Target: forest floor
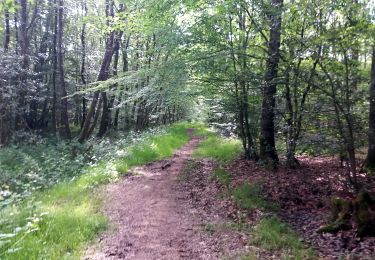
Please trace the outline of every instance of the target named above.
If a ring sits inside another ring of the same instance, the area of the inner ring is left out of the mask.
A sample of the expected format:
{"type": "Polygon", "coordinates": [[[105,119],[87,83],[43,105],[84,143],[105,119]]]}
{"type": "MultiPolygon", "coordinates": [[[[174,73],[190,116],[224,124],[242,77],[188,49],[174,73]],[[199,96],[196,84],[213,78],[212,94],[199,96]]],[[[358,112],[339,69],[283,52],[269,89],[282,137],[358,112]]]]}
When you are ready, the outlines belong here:
{"type": "MultiPolygon", "coordinates": [[[[348,192],[348,188],[344,187],[345,179],[346,169],[340,166],[339,160],[335,157],[329,156],[310,157],[301,155],[298,159],[301,165],[298,169],[293,170],[281,165],[276,172],[269,172],[254,162],[241,159],[236,160],[226,167],[226,170],[231,173],[234,180],[233,186],[246,182],[259,184],[262,188],[261,195],[268,201],[278,205],[277,215],[283,221],[287,223],[296,231],[303,241],[313,247],[318,254],[320,259],[348,259],[371,260],[375,259],[375,237],[365,237],[361,238],[357,237],[355,228],[345,231],[341,231],[336,234],[322,233],[316,232],[326,223],[329,218],[331,213],[331,198],[353,199],[353,193],[348,192]]],[[[375,177],[369,177],[364,174],[359,176],[360,182],[366,183],[370,191],[375,192],[375,177]]]]}
{"type": "Polygon", "coordinates": [[[335,235],[317,233],[318,228],[328,219],[330,198],[335,197],[345,198],[350,195],[343,191],[342,181],[343,169],[339,167],[337,159],[332,157],[300,157],[301,167],[297,170],[291,170],[281,166],[277,172],[269,172],[254,162],[238,159],[222,165],[217,161],[197,157],[192,154],[201,142],[202,138],[193,136],[193,130],[189,130],[191,140],[170,158],[134,168],[119,182],[106,185],[101,189],[104,199],[103,213],[108,217],[112,228],[104,233],[87,249],[83,258],[88,260],[113,259],[375,259],[375,238],[357,238],[354,231],[339,232],[335,235]]]}
{"type": "MultiPolygon", "coordinates": [[[[212,223],[225,225],[227,220],[219,213],[220,207],[216,207],[219,201],[209,192],[202,196],[206,186],[210,190],[205,179],[199,178],[198,183],[189,183],[187,174],[191,172],[192,161],[191,156],[194,149],[201,140],[194,136],[188,144],[176,152],[171,159],[163,160],[148,164],[142,167],[133,168],[130,174],[121,181],[117,183],[107,185],[102,191],[105,198],[104,212],[109,218],[111,223],[115,230],[109,230],[100,237],[96,244],[92,245],[86,252],[84,259],[216,259],[243,253],[247,251],[247,237],[245,233],[229,229],[213,234],[207,228],[212,223]],[[211,201],[201,201],[201,207],[194,202],[202,198],[207,198],[211,201]],[[211,211],[204,210],[204,206],[209,206],[211,211]],[[199,196],[195,193],[199,190],[199,196]]],[[[207,161],[199,166],[200,172],[210,172],[212,165],[207,161]]]]}

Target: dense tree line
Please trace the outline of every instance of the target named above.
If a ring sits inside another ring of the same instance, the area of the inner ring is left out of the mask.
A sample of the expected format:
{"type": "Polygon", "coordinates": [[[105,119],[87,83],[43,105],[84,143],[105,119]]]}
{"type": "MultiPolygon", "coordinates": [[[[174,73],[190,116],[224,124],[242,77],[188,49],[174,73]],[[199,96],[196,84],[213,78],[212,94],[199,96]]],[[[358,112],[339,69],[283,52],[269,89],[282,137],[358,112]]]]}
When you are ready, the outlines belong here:
{"type": "MultiPolygon", "coordinates": [[[[177,102],[158,84],[169,79],[162,78],[173,75],[164,75],[161,69],[156,72],[157,68],[166,65],[172,56],[166,48],[162,39],[169,30],[175,30],[169,25],[158,32],[155,24],[145,22],[141,17],[144,3],[121,3],[110,0],[105,1],[22,0],[18,1],[8,0],[1,3],[1,13],[2,21],[0,38],[4,44],[0,51],[1,68],[0,119],[0,145],[8,143],[13,133],[20,130],[24,131],[35,130],[70,139],[74,130],[80,129],[79,139],[81,143],[96,131],[98,136],[103,136],[111,129],[120,128],[141,130],[152,125],[163,124],[176,121],[183,116],[182,106],[177,102]],[[98,88],[98,82],[104,82],[110,78],[127,78],[133,79],[126,82],[114,82],[98,88]]],[[[182,82],[185,77],[179,77],[182,82]]]]}
{"type": "Polygon", "coordinates": [[[359,190],[357,175],[359,167],[355,152],[368,144],[368,159],[363,168],[373,169],[375,164],[374,125],[374,64],[374,51],[373,3],[369,1],[351,0],[340,1],[322,0],[287,1],[279,0],[260,1],[238,0],[135,1],[7,0],[1,4],[1,40],[4,44],[0,51],[2,68],[0,72],[0,144],[8,143],[13,133],[20,130],[37,130],[68,138],[79,131],[78,140],[83,142],[95,133],[100,137],[115,129],[140,130],[148,127],[193,117],[194,104],[202,105],[202,100],[207,100],[211,110],[217,109],[230,122],[235,123],[248,159],[255,159],[272,168],[276,168],[284,154],[286,163],[289,167],[298,167],[297,153],[338,153],[347,163],[347,181],[354,189],[359,190]]]}
{"type": "MultiPolygon", "coordinates": [[[[343,160],[347,161],[348,173],[346,178],[352,187],[359,189],[357,174],[360,167],[356,159],[356,151],[366,145],[368,133],[367,122],[372,122],[373,118],[368,112],[371,61],[373,41],[373,5],[367,1],[223,1],[215,4],[209,1],[202,8],[202,1],[199,2],[201,14],[190,28],[192,36],[190,51],[200,57],[195,74],[206,90],[210,89],[219,106],[232,115],[232,121],[236,122],[248,158],[254,158],[275,169],[279,162],[279,157],[285,155],[285,162],[291,167],[298,167],[297,153],[324,153],[339,154],[343,160]]],[[[372,159],[368,159],[368,165],[372,164],[372,159]]]]}

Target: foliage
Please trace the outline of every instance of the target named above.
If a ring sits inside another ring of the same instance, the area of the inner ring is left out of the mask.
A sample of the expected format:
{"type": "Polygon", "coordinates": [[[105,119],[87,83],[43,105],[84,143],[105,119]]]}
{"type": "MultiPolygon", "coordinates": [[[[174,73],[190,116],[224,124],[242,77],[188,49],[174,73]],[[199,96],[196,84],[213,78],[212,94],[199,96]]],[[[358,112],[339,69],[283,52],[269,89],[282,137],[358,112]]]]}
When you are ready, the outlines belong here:
{"type": "Polygon", "coordinates": [[[261,220],[254,229],[255,243],[261,246],[266,249],[271,250],[282,250],[283,254],[283,259],[314,259],[316,258],[312,250],[305,247],[298,237],[286,224],[282,222],[276,217],[272,216],[273,217],[268,217],[261,220]]]}
{"type": "Polygon", "coordinates": [[[116,169],[121,173],[127,173],[130,167],[137,165],[142,165],[150,162],[169,157],[169,156],[173,155],[174,150],[178,148],[182,145],[188,141],[187,129],[187,125],[179,124],[181,125],[176,125],[170,128],[168,134],[156,138],[152,137],[145,141],[141,144],[137,144],[133,146],[128,148],[129,152],[125,157],[121,158],[119,162],[116,166],[116,169]]]}
{"type": "MultiPolygon", "coordinates": [[[[42,191],[34,191],[27,200],[19,198],[18,204],[7,201],[7,206],[0,211],[0,257],[8,259],[75,259],[79,257],[85,243],[95,237],[95,235],[106,227],[106,220],[99,212],[101,201],[97,193],[97,187],[101,184],[118,179],[123,172],[116,171],[117,165],[124,165],[128,167],[138,165],[169,156],[178,148],[188,140],[187,129],[194,126],[191,124],[179,124],[166,128],[156,129],[140,134],[130,134],[126,139],[110,140],[103,140],[103,144],[92,145],[91,160],[91,165],[86,167],[78,167],[73,173],[73,168],[68,172],[61,171],[59,176],[55,176],[60,183],[49,189],[42,191]]],[[[25,168],[40,167],[39,171],[35,178],[47,178],[48,168],[42,168],[41,164],[35,164],[36,160],[26,161],[25,168]]],[[[22,190],[30,187],[29,181],[17,187],[22,190]]],[[[8,163],[7,167],[19,168],[18,162],[8,163]]],[[[43,144],[38,149],[46,148],[52,150],[51,146],[43,144]]],[[[56,168],[59,169],[58,159],[55,160],[56,168]]],[[[26,154],[26,147],[22,154],[26,154]]],[[[51,167],[48,163],[45,167],[51,167]]],[[[63,167],[66,162],[62,161],[63,167]]]]}
{"type": "Polygon", "coordinates": [[[247,210],[262,209],[275,209],[275,206],[268,202],[264,200],[260,193],[261,191],[261,187],[257,184],[251,184],[245,183],[235,188],[233,191],[232,195],[234,200],[239,207],[247,210]]]}
{"type": "Polygon", "coordinates": [[[239,141],[235,139],[224,139],[217,136],[213,134],[209,134],[206,140],[202,141],[194,152],[194,156],[199,157],[205,157],[210,158],[216,160],[221,163],[227,163],[231,161],[241,154],[242,150],[241,145],[239,141]]]}
{"type": "MultiPolygon", "coordinates": [[[[282,252],[282,259],[316,259],[315,254],[313,250],[305,246],[297,235],[284,223],[271,213],[278,210],[277,205],[265,200],[261,193],[261,186],[258,184],[243,183],[236,187],[230,187],[233,180],[231,174],[223,168],[219,167],[213,171],[213,176],[219,183],[228,188],[229,194],[239,208],[249,211],[255,210],[264,212],[264,216],[254,228],[249,226],[246,222],[230,223],[229,227],[238,231],[250,233],[255,239],[255,244],[260,246],[265,249],[269,250],[282,252]]],[[[208,138],[205,144],[197,148],[196,156],[207,158],[215,159],[222,163],[230,163],[239,153],[233,153],[230,155],[221,152],[215,152],[218,148],[218,144],[227,145],[228,139],[216,135],[205,130],[202,134],[208,138]],[[208,143],[207,141],[212,138],[208,143]],[[211,145],[214,145],[213,149],[211,145]]],[[[220,229],[220,225],[208,223],[202,227],[205,232],[212,233],[217,229],[220,229]]],[[[247,255],[240,259],[254,259],[251,253],[247,255]]],[[[239,144],[235,142],[237,148],[236,152],[240,151],[239,144]]]]}
{"type": "Polygon", "coordinates": [[[93,190],[87,187],[83,188],[76,182],[59,184],[52,189],[39,194],[32,199],[24,202],[17,206],[9,207],[0,211],[1,219],[0,229],[2,234],[0,241],[0,253],[2,258],[9,259],[60,259],[64,257],[67,259],[77,259],[85,242],[94,238],[99,231],[103,230],[106,226],[106,219],[99,213],[100,199],[93,194],[93,190]]]}
{"type": "Polygon", "coordinates": [[[219,168],[214,170],[213,175],[214,177],[219,183],[227,188],[229,188],[230,182],[231,184],[232,179],[231,175],[225,170],[221,168],[219,168]]]}
{"type": "Polygon", "coordinates": [[[59,142],[55,144],[53,141],[47,139],[38,141],[38,143],[20,146],[13,146],[4,148],[0,150],[0,183],[2,183],[0,201],[2,207],[14,202],[19,201],[33,193],[51,186],[65,180],[71,179],[77,175],[86,165],[95,160],[89,146],[84,146],[74,145],[64,142],[59,142]]]}
{"type": "MultiPolygon", "coordinates": [[[[325,153],[348,155],[348,180],[358,192],[356,150],[367,145],[369,97],[368,93],[370,62],[368,58],[372,51],[374,34],[374,1],[305,0],[301,1],[197,0],[176,1],[166,0],[77,0],[59,0],[60,9],[53,0],[5,0],[0,3],[0,180],[0,210],[19,210],[23,202],[30,221],[9,227],[6,235],[0,236],[0,241],[12,241],[21,237],[26,242],[21,233],[39,233],[32,228],[50,217],[39,208],[33,213],[39,194],[45,194],[51,186],[61,187],[62,196],[70,196],[64,185],[71,183],[88,190],[128,172],[130,167],[167,157],[187,140],[186,124],[167,128],[153,128],[187,119],[205,119],[231,136],[235,133],[239,139],[223,139],[198,126],[197,134],[205,138],[193,155],[214,159],[220,164],[228,163],[240,155],[243,148],[246,159],[259,159],[258,154],[273,151],[275,164],[279,157],[273,144],[276,140],[278,153],[285,154],[288,166],[292,168],[299,165],[296,155],[303,153],[314,155],[325,153]],[[74,137],[81,130],[82,142],[99,130],[100,141],[93,137],[84,144],[77,143],[74,137]],[[69,127],[75,128],[72,140],[60,141],[63,132],[70,133],[69,127]],[[44,139],[33,132],[53,135],[51,139],[44,139]],[[273,19],[280,13],[280,27],[273,19]],[[282,7],[275,11],[275,3],[283,3],[282,7]],[[120,130],[131,131],[128,135],[121,134],[120,130]],[[277,35],[281,35],[281,40],[271,40],[277,35]],[[163,135],[159,139],[152,135],[163,135]]],[[[246,208],[265,207],[259,196],[259,188],[251,185],[242,185],[233,192],[237,202],[246,208]]],[[[214,174],[218,181],[228,186],[231,177],[219,168],[214,174]]],[[[95,234],[100,225],[90,228],[95,234]]],[[[90,207],[90,213],[95,212],[95,207],[90,207]]]]}

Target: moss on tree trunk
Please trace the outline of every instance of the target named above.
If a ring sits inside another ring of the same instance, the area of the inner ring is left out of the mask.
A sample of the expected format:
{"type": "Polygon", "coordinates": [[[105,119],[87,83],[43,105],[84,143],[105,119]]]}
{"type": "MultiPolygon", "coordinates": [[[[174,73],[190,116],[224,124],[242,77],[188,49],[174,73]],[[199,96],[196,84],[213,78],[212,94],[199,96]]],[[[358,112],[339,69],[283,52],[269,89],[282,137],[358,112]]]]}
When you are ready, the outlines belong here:
{"type": "Polygon", "coordinates": [[[357,234],[359,237],[370,236],[375,236],[375,200],[370,193],[365,191],[361,191],[354,200],[332,199],[331,204],[332,208],[332,212],[330,220],[328,224],[320,228],[318,232],[325,233],[336,233],[342,230],[349,230],[353,228],[357,228],[357,234]]]}

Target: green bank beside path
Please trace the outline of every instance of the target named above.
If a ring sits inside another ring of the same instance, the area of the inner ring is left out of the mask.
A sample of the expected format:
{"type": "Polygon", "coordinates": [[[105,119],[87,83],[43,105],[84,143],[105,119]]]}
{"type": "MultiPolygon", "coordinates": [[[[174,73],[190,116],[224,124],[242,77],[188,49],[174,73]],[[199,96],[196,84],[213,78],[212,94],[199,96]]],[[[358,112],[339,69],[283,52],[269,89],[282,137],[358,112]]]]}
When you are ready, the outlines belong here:
{"type": "MultiPolygon", "coordinates": [[[[242,150],[240,141],[236,139],[229,139],[221,137],[211,132],[201,130],[201,135],[207,138],[200,144],[193,155],[197,158],[208,158],[217,162],[217,167],[212,173],[213,178],[228,190],[225,193],[236,203],[238,207],[245,211],[259,210],[264,213],[262,218],[255,223],[249,224],[246,219],[234,226],[239,227],[244,231],[249,233],[252,239],[249,243],[269,251],[274,252],[274,255],[278,255],[283,259],[316,259],[314,251],[306,246],[295,232],[285,223],[280,220],[277,216],[277,206],[267,201],[261,194],[261,186],[257,183],[246,182],[236,186],[232,185],[233,177],[227,167],[235,159],[241,156],[242,150]]],[[[243,256],[243,259],[257,259],[254,252],[249,252],[249,254],[243,256]]]]}
{"type": "MultiPolygon", "coordinates": [[[[201,129],[201,125],[183,124],[178,124],[156,131],[151,131],[142,135],[134,137],[132,142],[124,142],[123,145],[107,144],[105,150],[108,154],[101,159],[96,161],[93,165],[77,168],[76,172],[70,172],[69,178],[58,178],[51,188],[37,189],[28,196],[22,199],[22,196],[13,196],[20,199],[11,201],[9,195],[7,202],[0,211],[0,259],[79,259],[86,244],[107,227],[107,220],[100,212],[102,200],[96,191],[99,186],[116,180],[128,172],[129,168],[172,156],[175,150],[188,142],[189,137],[186,129],[193,128],[201,129]]],[[[5,192],[5,188],[9,189],[10,184],[2,189],[3,195],[7,195],[11,191],[5,192]]],[[[7,197],[2,196],[2,202],[6,201],[7,197]]],[[[42,175],[48,168],[40,170],[42,175]]],[[[15,165],[14,170],[21,166],[15,165]]],[[[15,188],[13,194],[18,194],[15,188]]],[[[24,184],[28,187],[26,180],[24,184]]]]}

